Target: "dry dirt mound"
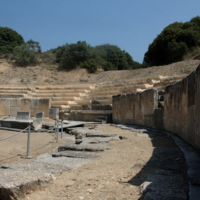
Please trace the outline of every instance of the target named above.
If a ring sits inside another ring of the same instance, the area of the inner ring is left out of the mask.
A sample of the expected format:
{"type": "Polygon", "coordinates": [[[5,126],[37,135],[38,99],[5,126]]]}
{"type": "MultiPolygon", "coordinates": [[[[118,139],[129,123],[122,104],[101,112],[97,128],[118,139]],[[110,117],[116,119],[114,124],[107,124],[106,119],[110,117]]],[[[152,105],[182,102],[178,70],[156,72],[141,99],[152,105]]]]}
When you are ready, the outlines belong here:
{"type": "Polygon", "coordinates": [[[188,74],[195,70],[200,63],[200,60],[191,60],[179,62],[164,66],[159,66],[134,70],[109,71],[103,72],[99,72],[92,74],[88,73],[86,69],[77,69],[69,71],[70,72],[58,70],[58,64],[48,64],[42,63],[36,66],[20,67],[15,66],[12,62],[8,62],[8,61],[4,59],[0,59],[0,85],[59,85],[68,84],[93,83],[97,83],[109,81],[128,79],[143,78],[153,77],[158,75],[169,76],[175,75],[188,74]]]}

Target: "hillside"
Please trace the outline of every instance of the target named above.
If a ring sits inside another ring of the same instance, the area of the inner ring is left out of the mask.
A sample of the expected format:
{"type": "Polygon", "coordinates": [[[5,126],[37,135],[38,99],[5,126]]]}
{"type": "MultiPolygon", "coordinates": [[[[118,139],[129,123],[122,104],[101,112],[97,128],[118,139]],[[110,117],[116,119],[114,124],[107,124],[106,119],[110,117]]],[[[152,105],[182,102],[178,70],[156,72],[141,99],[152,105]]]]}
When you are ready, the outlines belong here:
{"type": "Polygon", "coordinates": [[[16,66],[12,62],[5,59],[0,59],[0,85],[52,85],[75,84],[94,83],[98,83],[108,81],[128,79],[143,78],[152,77],[160,75],[167,76],[184,74],[188,74],[195,70],[200,63],[200,60],[191,60],[183,61],[164,66],[159,66],[134,70],[107,71],[103,72],[104,71],[99,71],[93,74],[88,73],[86,69],[76,69],[68,72],[59,70],[57,64],[46,64],[42,62],[38,65],[34,66],[20,67],[16,66]]]}

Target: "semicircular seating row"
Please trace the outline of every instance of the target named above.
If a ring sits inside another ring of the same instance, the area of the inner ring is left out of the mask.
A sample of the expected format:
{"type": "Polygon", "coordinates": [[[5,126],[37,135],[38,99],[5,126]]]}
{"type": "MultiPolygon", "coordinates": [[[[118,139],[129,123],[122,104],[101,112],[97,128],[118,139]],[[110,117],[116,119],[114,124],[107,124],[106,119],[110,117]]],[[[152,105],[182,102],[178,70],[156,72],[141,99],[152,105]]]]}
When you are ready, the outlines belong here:
{"type": "Polygon", "coordinates": [[[99,114],[112,113],[112,95],[123,94],[141,92],[147,89],[152,88],[157,88],[159,92],[160,90],[164,90],[167,85],[173,84],[178,81],[186,77],[187,73],[183,75],[169,76],[161,76],[149,78],[133,79],[120,80],[116,81],[105,82],[97,84],[85,84],[73,85],[39,86],[0,86],[0,98],[51,98],[52,102],[51,103],[51,108],[58,108],[64,112],[69,113],[86,113],[90,114],[93,113],[99,114]]]}

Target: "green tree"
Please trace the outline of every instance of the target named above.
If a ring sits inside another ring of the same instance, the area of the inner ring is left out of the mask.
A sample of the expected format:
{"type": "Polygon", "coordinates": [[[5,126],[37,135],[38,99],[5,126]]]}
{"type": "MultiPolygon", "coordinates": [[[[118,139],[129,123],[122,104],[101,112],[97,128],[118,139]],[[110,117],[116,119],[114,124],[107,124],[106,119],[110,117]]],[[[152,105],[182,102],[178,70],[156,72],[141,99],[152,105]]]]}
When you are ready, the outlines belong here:
{"type": "Polygon", "coordinates": [[[22,36],[15,31],[10,28],[6,27],[0,27],[0,52],[3,53],[8,53],[13,52],[13,50],[16,46],[20,46],[20,45],[24,44],[24,40],[22,36]]]}
{"type": "Polygon", "coordinates": [[[144,56],[143,65],[144,67],[151,66],[155,66],[169,64],[173,62],[181,61],[183,58],[185,54],[186,54],[194,48],[200,45],[200,17],[198,16],[194,18],[193,18],[188,22],[182,23],[176,22],[171,24],[165,28],[164,29],[154,40],[149,46],[147,51],[144,56]]]}
{"type": "Polygon", "coordinates": [[[82,64],[83,68],[84,66],[84,64],[83,63],[91,59],[95,59],[95,55],[91,46],[89,45],[84,41],[83,42],[79,41],[75,44],[67,44],[63,47],[57,53],[57,59],[60,55],[61,58],[59,62],[61,67],[69,70],[74,68],[77,66],[82,64]]]}
{"type": "Polygon", "coordinates": [[[39,42],[33,41],[32,39],[26,42],[27,48],[28,48],[35,51],[39,53],[41,53],[41,45],[40,47],[39,42]]]}
{"type": "Polygon", "coordinates": [[[34,64],[38,63],[37,62],[37,58],[36,51],[29,48],[28,48],[26,44],[24,44],[20,46],[16,46],[14,49],[13,55],[15,60],[18,65],[23,66],[34,64]]]}

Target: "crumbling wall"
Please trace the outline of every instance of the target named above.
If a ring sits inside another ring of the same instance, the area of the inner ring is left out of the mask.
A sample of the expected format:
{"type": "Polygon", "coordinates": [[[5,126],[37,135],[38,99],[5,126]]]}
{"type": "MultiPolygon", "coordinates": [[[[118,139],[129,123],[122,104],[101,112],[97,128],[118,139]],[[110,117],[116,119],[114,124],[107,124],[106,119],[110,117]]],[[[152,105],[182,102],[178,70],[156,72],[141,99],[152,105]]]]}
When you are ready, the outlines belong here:
{"type": "Polygon", "coordinates": [[[30,116],[33,117],[35,117],[37,112],[44,112],[44,117],[49,117],[49,110],[51,106],[51,99],[47,98],[33,98],[29,99],[19,98],[0,98],[0,117],[7,116],[11,115],[9,116],[15,117],[17,116],[17,112],[30,112],[30,116]]]}

